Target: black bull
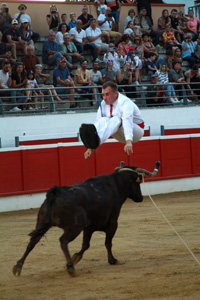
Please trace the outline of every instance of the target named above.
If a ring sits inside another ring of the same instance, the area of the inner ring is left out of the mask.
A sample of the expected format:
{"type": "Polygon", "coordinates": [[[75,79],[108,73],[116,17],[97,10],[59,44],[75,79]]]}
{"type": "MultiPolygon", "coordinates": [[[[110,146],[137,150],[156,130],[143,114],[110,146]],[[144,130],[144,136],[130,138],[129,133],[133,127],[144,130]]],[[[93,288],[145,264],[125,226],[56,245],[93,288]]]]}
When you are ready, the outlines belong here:
{"type": "Polygon", "coordinates": [[[53,225],[63,229],[65,231],[60,238],[60,244],[67,261],[67,268],[68,272],[72,277],[74,274],[74,265],[80,261],[84,253],[89,247],[92,234],[96,231],[102,231],[106,233],[105,244],[108,256],[108,262],[111,264],[116,264],[117,260],[113,255],[111,250],[113,237],[117,229],[120,210],[126,199],[129,198],[136,202],[141,202],[143,199],[140,188],[140,184],[142,180],[142,175],[137,171],[153,176],[157,173],[159,162],[157,162],[156,167],[153,173],[134,167],[117,168],[115,173],[108,175],[103,175],[91,178],[81,183],[75,185],[62,187],[54,186],[48,190],[45,201],[40,208],[38,214],[36,227],[34,231],[30,234],[31,238],[26,250],[22,257],[13,268],[14,275],[20,275],[25,259],[41,238],[53,225]],[[71,258],[68,248],[68,243],[74,240],[81,232],[83,230],[83,241],[81,250],[71,258]]]}

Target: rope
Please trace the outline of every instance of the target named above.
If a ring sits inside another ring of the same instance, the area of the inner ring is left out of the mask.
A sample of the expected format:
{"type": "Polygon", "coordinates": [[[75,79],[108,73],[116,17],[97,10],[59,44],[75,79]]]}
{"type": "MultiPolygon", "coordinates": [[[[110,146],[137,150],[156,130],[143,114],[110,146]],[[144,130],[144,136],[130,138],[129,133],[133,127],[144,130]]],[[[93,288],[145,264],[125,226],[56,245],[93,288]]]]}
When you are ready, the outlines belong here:
{"type": "MultiPolygon", "coordinates": [[[[187,244],[176,230],[174,227],[166,217],[164,214],[154,201],[151,196],[145,184],[144,185],[145,189],[151,201],[155,207],[157,209],[164,219],[175,233],[187,249],[192,256],[199,266],[200,266],[200,262],[199,261],[192,251],[187,244]]],[[[143,184],[144,182],[144,176],[143,178],[143,184]]]]}

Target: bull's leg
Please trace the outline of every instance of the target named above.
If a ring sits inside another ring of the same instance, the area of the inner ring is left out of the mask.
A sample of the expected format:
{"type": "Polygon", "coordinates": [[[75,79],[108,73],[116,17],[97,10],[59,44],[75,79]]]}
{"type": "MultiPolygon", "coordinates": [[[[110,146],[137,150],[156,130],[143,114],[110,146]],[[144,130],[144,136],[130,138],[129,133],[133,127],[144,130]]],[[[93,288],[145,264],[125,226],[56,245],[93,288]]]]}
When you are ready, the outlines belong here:
{"type": "Polygon", "coordinates": [[[43,226],[35,230],[31,233],[32,236],[24,254],[21,259],[17,261],[17,263],[13,268],[13,274],[16,275],[20,276],[22,268],[26,258],[28,255],[39,241],[44,234],[48,231],[51,226],[48,222],[47,224],[43,224],[43,226]]]}
{"type": "Polygon", "coordinates": [[[113,256],[112,252],[111,248],[112,250],[112,240],[115,233],[117,229],[117,222],[116,224],[112,224],[107,227],[105,231],[106,233],[105,246],[107,250],[108,258],[108,262],[111,264],[117,264],[118,260],[113,256]]]}
{"type": "Polygon", "coordinates": [[[63,250],[65,256],[67,261],[67,265],[66,265],[68,272],[70,276],[75,276],[75,274],[74,265],[69,252],[68,248],[68,244],[69,242],[66,236],[66,233],[64,233],[60,238],[61,249],[63,250]]]}
{"type": "Polygon", "coordinates": [[[94,231],[92,231],[87,228],[87,229],[84,230],[83,237],[82,247],[80,251],[79,252],[74,254],[72,258],[74,264],[76,264],[81,260],[84,253],[90,246],[90,243],[91,237],[94,231]]]}

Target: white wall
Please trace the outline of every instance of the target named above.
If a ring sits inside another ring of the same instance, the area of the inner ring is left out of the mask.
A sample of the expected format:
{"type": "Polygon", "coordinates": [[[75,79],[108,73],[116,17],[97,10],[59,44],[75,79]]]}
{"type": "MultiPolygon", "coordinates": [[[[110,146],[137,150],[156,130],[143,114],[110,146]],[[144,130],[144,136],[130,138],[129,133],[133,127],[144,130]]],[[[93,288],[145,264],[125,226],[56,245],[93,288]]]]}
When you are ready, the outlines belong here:
{"type": "MultiPolygon", "coordinates": [[[[12,116],[0,117],[0,136],[2,144],[2,147],[6,148],[15,146],[15,136],[49,134],[78,132],[79,128],[82,123],[94,123],[97,114],[94,111],[89,113],[81,113],[55,114],[27,116],[12,116]]],[[[184,125],[192,127],[198,124],[200,125],[200,106],[192,106],[188,107],[158,108],[152,108],[140,109],[145,120],[145,125],[149,125],[151,128],[151,135],[160,135],[160,125],[170,126],[171,125],[177,126],[184,125]]]]}

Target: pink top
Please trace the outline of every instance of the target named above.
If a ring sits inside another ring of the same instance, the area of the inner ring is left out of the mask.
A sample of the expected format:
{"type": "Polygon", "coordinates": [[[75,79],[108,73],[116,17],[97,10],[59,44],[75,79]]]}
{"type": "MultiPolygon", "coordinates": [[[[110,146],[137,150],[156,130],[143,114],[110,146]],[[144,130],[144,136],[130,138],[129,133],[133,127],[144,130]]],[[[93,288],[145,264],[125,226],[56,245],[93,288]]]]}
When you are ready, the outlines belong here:
{"type": "Polygon", "coordinates": [[[187,22],[185,23],[189,25],[191,31],[195,32],[196,33],[197,33],[197,29],[198,19],[197,17],[193,16],[193,18],[187,22]]]}

